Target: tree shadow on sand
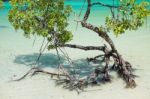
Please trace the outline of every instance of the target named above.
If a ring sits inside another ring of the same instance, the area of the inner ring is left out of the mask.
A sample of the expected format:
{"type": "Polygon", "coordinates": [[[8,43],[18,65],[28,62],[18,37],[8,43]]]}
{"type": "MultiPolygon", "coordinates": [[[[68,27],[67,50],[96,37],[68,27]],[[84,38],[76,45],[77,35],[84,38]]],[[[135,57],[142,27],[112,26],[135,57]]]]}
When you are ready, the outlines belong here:
{"type": "MultiPolygon", "coordinates": [[[[88,75],[92,72],[93,72],[96,67],[97,66],[92,66],[94,65],[88,63],[86,59],[83,59],[73,60],[73,66],[70,66],[70,65],[67,60],[67,59],[64,58],[64,56],[60,56],[60,61],[58,60],[58,56],[54,54],[42,54],[42,56],[40,58],[39,63],[39,67],[42,68],[48,67],[53,68],[57,68],[58,64],[59,61],[61,65],[62,64],[66,70],[72,74],[77,73],[75,74],[80,74],[80,76],[83,76],[88,75]]],[[[35,64],[36,61],[39,55],[38,53],[33,53],[35,54],[24,55],[20,55],[15,58],[14,63],[21,64],[28,66],[33,66],[31,65],[35,64]]],[[[97,65],[98,66],[101,66],[99,65],[101,64],[97,65]]]]}
{"type": "MultiPolygon", "coordinates": [[[[60,61],[58,60],[58,56],[54,54],[42,54],[42,55],[39,60],[38,63],[40,68],[50,67],[54,68],[56,68],[54,67],[58,65],[58,61],[62,64],[65,60],[61,55],[60,57],[60,61]]],[[[35,54],[24,55],[20,55],[15,58],[14,63],[21,64],[28,66],[31,66],[35,64],[39,56],[39,54],[37,53],[33,53],[35,54]]]]}

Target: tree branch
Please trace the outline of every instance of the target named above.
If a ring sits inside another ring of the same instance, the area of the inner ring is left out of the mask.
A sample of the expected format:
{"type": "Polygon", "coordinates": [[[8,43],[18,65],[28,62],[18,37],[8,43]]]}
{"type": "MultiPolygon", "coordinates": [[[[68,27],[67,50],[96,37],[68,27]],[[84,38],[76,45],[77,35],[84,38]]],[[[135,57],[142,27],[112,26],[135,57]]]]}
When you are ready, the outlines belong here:
{"type": "Polygon", "coordinates": [[[106,46],[85,46],[72,44],[65,44],[63,45],[57,45],[60,47],[66,47],[79,49],[87,51],[90,50],[99,50],[104,51],[105,47],[106,46]]]}
{"type": "MultiPolygon", "coordinates": [[[[91,24],[86,22],[90,14],[91,8],[92,7],[91,0],[87,0],[88,5],[87,8],[86,12],[82,21],[81,22],[82,27],[84,27],[93,31],[97,33],[100,37],[104,38],[106,42],[110,45],[113,51],[117,51],[115,47],[112,40],[110,38],[108,34],[104,31],[99,30],[99,28],[91,24]]],[[[119,52],[117,52],[117,53],[118,53],[119,52]]]]}
{"type": "Polygon", "coordinates": [[[66,74],[59,73],[55,73],[47,71],[45,71],[39,68],[35,67],[32,68],[25,74],[21,77],[17,79],[13,79],[13,81],[19,81],[23,79],[31,73],[31,75],[35,75],[33,74],[38,73],[50,74],[52,76],[50,77],[57,76],[61,76],[66,77],[70,79],[70,76],[66,74]]]}
{"type": "Polygon", "coordinates": [[[94,2],[96,3],[92,3],[91,6],[98,5],[110,8],[119,8],[121,6],[116,6],[105,4],[104,4],[100,2],[94,2]]]}

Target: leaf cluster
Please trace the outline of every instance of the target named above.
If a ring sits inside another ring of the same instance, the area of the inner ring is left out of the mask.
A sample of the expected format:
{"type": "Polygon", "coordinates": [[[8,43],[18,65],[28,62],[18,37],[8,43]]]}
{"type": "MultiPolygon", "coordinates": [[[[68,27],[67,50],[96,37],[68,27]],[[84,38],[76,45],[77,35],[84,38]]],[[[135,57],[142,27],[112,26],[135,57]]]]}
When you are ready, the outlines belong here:
{"type": "Polygon", "coordinates": [[[46,37],[49,42],[52,42],[54,39],[54,34],[57,30],[57,39],[58,39],[64,43],[65,43],[71,40],[72,38],[72,33],[66,29],[68,25],[68,18],[72,10],[71,6],[65,5],[64,4],[64,0],[11,0],[10,2],[12,6],[12,8],[9,12],[9,20],[12,24],[13,26],[16,30],[21,29],[24,31],[24,35],[27,37],[29,37],[32,35],[36,35],[44,37],[46,37]]]}
{"type": "Polygon", "coordinates": [[[3,2],[4,1],[0,0],[0,8],[4,7],[3,6],[3,2]]]}
{"type": "Polygon", "coordinates": [[[143,25],[144,22],[146,17],[150,15],[150,9],[147,7],[150,7],[150,3],[145,1],[143,1],[139,3],[136,2],[136,0],[120,0],[120,7],[116,10],[118,10],[118,12],[115,18],[113,17],[106,17],[106,22],[105,20],[106,28],[107,26],[108,30],[112,30],[117,37],[118,35],[123,33],[127,30],[136,30],[143,25]]]}

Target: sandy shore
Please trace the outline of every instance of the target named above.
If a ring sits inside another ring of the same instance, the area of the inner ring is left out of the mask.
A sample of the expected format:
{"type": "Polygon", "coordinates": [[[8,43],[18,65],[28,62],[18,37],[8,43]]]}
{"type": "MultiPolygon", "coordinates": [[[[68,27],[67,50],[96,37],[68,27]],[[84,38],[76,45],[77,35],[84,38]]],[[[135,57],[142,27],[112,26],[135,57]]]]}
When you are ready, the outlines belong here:
{"type": "MultiPolygon", "coordinates": [[[[29,40],[24,38],[20,32],[16,33],[11,27],[9,27],[1,31],[3,37],[0,40],[0,80],[1,78],[0,85],[0,99],[92,99],[90,98],[96,99],[100,99],[98,98],[105,99],[150,99],[150,71],[149,73],[150,68],[149,63],[150,65],[150,53],[149,55],[150,46],[149,42],[150,35],[148,32],[149,29],[145,28],[138,31],[136,31],[122,35],[119,39],[112,36],[114,41],[123,57],[130,61],[136,70],[135,73],[140,76],[136,79],[137,87],[134,89],[128,89],[124,88],[126,84],[120,79],[115,77],[111,83],[94,87],[88,87],[85,91],[78,95],[76,91],[71,91],[64,89],[60,86],[55,86],[55,81],[51,79],[48,75],[39,74],[32,77],[30,76],[23,80],[18,82],[12,82],[11,80],[13,76],[19,77],[25,73],[31,68],[30,64],[34,62],[37,57],[39,48],[39,42],[41,45],[41,39],[37,39],[34,47],[32,47],[33,37],[29,40]],[[144,31],[145,35],[142,35],[144,31]]],[[[79,34],[75,35],[74,40],[70,43],[78,43],[87,45],[86,41],[90,41],[89,44],[94,45],[99,45],[97,44],[104,41],[102,40],[97,40],[97,35],[91,33],[83,30],[78,30],[77,33],[82,31],[82,35],[86,34],[87,38],[80,39],[78,38],[79,34]],[[96,40],[93,43],[92,40],[96,40]]],[[[49,65],[54,65],[57,61],[55,55],[55,51],[46,52],[46,51],[41,62],[41,67],[47,70],[52,70],[52,67],[49,65]]],[[[66,49],[69,55],[72,59],[77,60],[88,57],[92,57],[99,53],[91,51],[90,53],[78,50],[70,49],[66,49]]]]}
{"type": "MultiPolygon", "coordinates": [[[[136,69],[135,74],[139,76],[139,77],[135,79],[137,84],[137,87],[133,89],[126,89],[125,86],[126,84],[120,79],[115,76],[112,80],[112,83],[102,84],[99,86],[90,87],[80,94],[75,91],[71,91],[64,89],[60,86],[55,86],[55,81],[51,79],[48,75],[39,74],[34,76],[30,76],[23,80],[18,82],[11,81],[15,76],[15,78],[19,77],[27,72],[31,68],[31,64],[34,63],[38,55],[40,46],[42,39],[38,37],[34,45],[32,47],[34,38],[28,39],[24,38],[21,31],[15,31],[8,21],[6,16],[8,12],[7,10],[5,11],[1,11],[2,15],[0,19],[0,60],[0,99],[150,99],[150,53],[149,55],[150,47],[150,24],[147,25],[147,29],[145,26],[138,31],[134,31],[128,32],[124,34],[117,38],[110,34],[117,47],[119,51],[123,56],[126,60],[130,61],[134,68],[136,69]]],[[[87,45],[100,45],[104,43],[104,40],[100,39],[97,34],[83,28],[81,28],[80,24],[76,31],[76,23],[72,22],[70,24],[72,25],[68,28],[74,33],[74,39],[70,43],[76,44],[87,45]]],[[[78,62],[79,66],[86,68],[87,64],[84,59],[88,57],[92,57],[100,53],[96,51],[83,52],[85,51],[70,49],[66,49],[70,57],[70,58],[78,62]]],[[[56,55],[56,51],[46,51],[41,58],[40,63],[40,67],[50,71],[53,70],[58,61],[56,55]]],[[[99,22],[104,21],[101,13],[97,15],[99,15],[101,19],[100,21],[93,21],[98,19],[98,16],[94,16],[92,20],[93,24],[99,24],[99,22]]]]}

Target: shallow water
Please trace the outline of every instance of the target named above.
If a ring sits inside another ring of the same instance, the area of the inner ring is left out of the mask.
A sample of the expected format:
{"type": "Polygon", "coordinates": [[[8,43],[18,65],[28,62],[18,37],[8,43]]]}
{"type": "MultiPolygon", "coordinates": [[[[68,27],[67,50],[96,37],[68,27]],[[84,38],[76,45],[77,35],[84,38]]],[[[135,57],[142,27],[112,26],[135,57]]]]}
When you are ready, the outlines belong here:
{"type": "MultiPolygon", "coordinates": [[[[49,85],[55,85],[50,80],[43,76],[37,76],[32,78],[28,78],[27,80],[21,82],[13,83],[7,83],[14,75],[22,75],[31,67],[30,64],[34,62],[39,53],[39,49],[43,39],[38,37],[33,47],[34,36],[29,39],[23,37],[23,33],[21,30],[15,31],[9,22],[7,18],[8,12],[10,8],[9,2],[5,4],[5,9],[0,10],[0,80],[1,78],[0,85],[0,99],[19,99],[20,96],[23,99],[36,99],[38,98],[33,96],[41,94],[39,99],[45,97],[45,99],[49,99],[50,95],[52,95],[54,99],[56,99],[57,96],[55,92],[63,92],[57,88],[51,86],[49,85]],[[53,88],[54,92],[48,90],[51,88],[53,88]],[[38,85],[42,86],[41,90],[38,85]],[[24,84],[25,86],[21,86],[24,84]]],[[[96,94],[98,95],[93,98],[98,99],[100,96],[104,99],[149,99],[150,97],[150,68],[149,63],[150,65],[150,53],[149,55],[150,47],[150,17],[147,22],[143,27],[136,31],[128,31],[124,34],[123,34],[116,38],[111,32],[110,34],[118,49],[125,59],[129,60],[132,63],[133,67],[138,70],[134,73],[141,77],[135,79],[138,85],[136,89],[130,90],[122,89],[125,85],[122,81],[118,80],[112,82],[112,83],[105,86],[101,86],[102,91],[97,91],[95,94],[91,92],[87,94],[86,93],[79,96],[74,96],[74,99],[79,98],[92,98],[96,94]],[[115,94],[119,92],[121,94],[115,94]]],[[[68,29],[72,31],[74,35],[73,39],[70,43],[85,45],[102,45],[105,41],[98,37],[96,33],[81,27],[80,23],[76,29],[77,24],[74,20],[79,19],[72,14],[69,22],[70,22],[68,29]]],[[[82,68],[87,65],[83,59],[87,57],[92,57],[100,53],[96,51],[92,51],[86,52],[78,50],[71,49],[65,48],[71,58],[77,61],[82,68]]],[[[89,22],[96,25],[104,24],[104,18],[109,15],[108,10],[101,7],[96,6],[92,10],[89,22]]],[[[54,65],[57,60],[55,56],[56,53],[54,49],[53,51],[45,51],[45,53],[42,57],[41,61],[41,65],[44,68],[49,69],[50,65],[48,64],[54,65]]],[[[78,15],[83,4],[83,0],[67,0],[66,4],[69,4],[73,5],[74,12],[78,15]]],[[[64,91],[64,97],[68,97],[66,99],[72,98],[70,94],[76,95],[76,94],[64,91]]],[[[99,0],[110,5],[110,0],[99,0]]],[[[80,18],[81,20],[86,8],[86,4],[83,11],[80,18]]],[[[61,99],[62,98],[63,94],[60,94],[61,99]]],[[[100,1],[98,0],[92,0],[95,1],[100,1]]]]}

